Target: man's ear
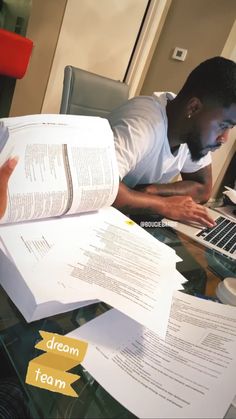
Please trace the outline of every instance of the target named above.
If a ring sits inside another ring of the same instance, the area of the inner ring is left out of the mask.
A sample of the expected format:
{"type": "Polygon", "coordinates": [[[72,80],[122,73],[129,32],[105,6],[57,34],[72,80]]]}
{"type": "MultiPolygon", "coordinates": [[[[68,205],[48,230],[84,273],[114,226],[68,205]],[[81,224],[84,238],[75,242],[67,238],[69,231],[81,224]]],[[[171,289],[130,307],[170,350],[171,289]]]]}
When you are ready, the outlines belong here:
{"type": "Polygon", "coordinates": [[[187,117],[188,118],[190,118],[196,114],[200,111],[203,105],[200,99],[196,97],[193,97],[188,101],[186,109],[187,117]]]}

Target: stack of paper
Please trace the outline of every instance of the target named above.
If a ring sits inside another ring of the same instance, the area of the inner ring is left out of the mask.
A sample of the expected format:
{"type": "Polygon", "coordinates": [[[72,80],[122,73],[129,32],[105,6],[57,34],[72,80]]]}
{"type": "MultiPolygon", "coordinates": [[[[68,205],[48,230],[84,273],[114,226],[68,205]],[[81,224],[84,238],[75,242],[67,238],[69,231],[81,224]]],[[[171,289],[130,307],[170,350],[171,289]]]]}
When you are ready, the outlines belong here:
{"type": "Polygon", "coordinates": [[[236,384],[236,308],[199,299],[182,293],[176,292],[173,300],[167,333],[165,340],[159,338],[156,334],[115,310],[111,310],[69,334],[71,337],[85,340],[88,344],[88,348],[83,365],[91,374],[110,394],[135,415],[141,418],[223,418],[231,403],[235,394],[236,384]]]}
{"type": "Polygon", "coordinates": [[[101,210],[93,214],[80,215],[21,224],[1,226],[1,235],[5,248],[5,253],[9,253],[17,269],[14,274],[10,275],[3,271],[3,266],[1,262],[1,281],[4,287],[14,302],[28,321],[34,320],[60,312],[67,311],[98,299],[103,301],[164,337],[166,332],[173,291],[183,288],[181,284],[186,281],[176,269],[176,263],[179,259],[174,250],[157,240],[118,211],[110,207],[101,210]]]}
{"type": "Polygon", "coordinates": [[[115,152],[113,133],[108,121],[104,118],[69,115],[46,115],[41,114],[3,119],[0,123],[0,166],[12,155],[19,157],[18,163],[8,183],[7,209],[0,221],[0,237],[2,248],[0,255],[0,282],[8,294],[27,320],[30,321],[70,310],[98,299],[102,300],[163,336],[165,335],[173,291],[180,288],[184,280],[176,270],[177,257],[174,251],[151,236],[118,211],[111,207],[117,195],[119,184],[119,175],[115,152]]]}

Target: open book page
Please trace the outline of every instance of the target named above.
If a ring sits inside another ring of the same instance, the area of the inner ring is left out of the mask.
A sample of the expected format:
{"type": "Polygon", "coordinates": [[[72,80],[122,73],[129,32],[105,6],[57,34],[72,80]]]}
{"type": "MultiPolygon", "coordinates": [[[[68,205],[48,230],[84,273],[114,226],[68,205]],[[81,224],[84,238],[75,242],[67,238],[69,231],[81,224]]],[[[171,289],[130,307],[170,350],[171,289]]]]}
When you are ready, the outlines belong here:
{"type": "Polygon", "coordinates": [[[96,117],[75,116],[67,115],[33,115],[31,116],[9,118],[2,121],[9,131],[9,137],[0,154],[0,165],[11,156],[19,156],[19,161],[9,183],[7,212],[0,222],[9,223],[61,215],[80,212],[92,211],[112,204],[117,194],[119,180],[112,131],[107,120],[96,117]]]}
{"type": "Polygon", "coordinates": [[[41,277],[39,282],[35,276],[34,272],[40,269],[40,263],[53,248],[57,242],[63,241],[66,247],[70,241],[70,235],[73,230],[79,235],[81,242],[92,225],[92,220],[89,219],[89,214],[65,217],[61,218],[57,217],[48,219],[31,222],[19,223],[11,225],[2,225],[0,229],[0,258],[0,283],[28,322],[66,311],[81,307],[88,304],[88,299],[92,304],[96,300],[90,288],[88,291],[84,288],[78,293],[71,292],[68,286],[65,290],[64,284],[60,282],[60,275],[55,277],[41,277]]]}
{"type": "Polygon", "coordinates": [[[111,207],[103,209],[96,213],[66,217],[62,219],[41,221],[1,227],[1,236],[5,246],[29,287],[33,290],[38,300],[42,301],[53,295],[54,299],[60,298],[63,303],[68,303],[75,299],[100,299],[117,308],[139,321],[154,328],[163,336],[166,330],[171,301],[172,292],[179,287],[184,280],[176,270],[175,266],[178,258],[173,250],[154,238],[118,211],[111,207]],[[42,245],[45,249],[46,243],[49,245],[37,266],[34,258],[38,259],[38,253],[35,248],[42,245]],[[63,295],[58,295],[54,289],[56,283],[63,291],[63,295]],[[162,318],[162,322],[156,322],[158,312],[162,318]]]}
{"type": "Polygon", "coordinates": [[[215,303],[180,293],[176,292],[172,305],[167,334],[165,340],[160,339],[156,334],[115,310],[111,310],[69,334],[69,336],[87,341],[88,348],[83,365],[90,373],[110,394],[135,415],[142,418],[223,418],[235,394],[236,382],[236,308],[215,303]]]}
{"type": "Polygon", "coordinates": [[[48,219],[39,220],[22,223],[2,225],[0,229],[0,238],[2,242],[2,247],[6,255],[12,259],[23,276],[32,271],[39,263],[51,250],[57,243],[64,242],[68,244],[71,235],[77,235],[82,243],[85,240],[88,233],[96,221],[95,217],[90,218],[90,213],[74,215],[66,217],[56,217],[48,219]]]}

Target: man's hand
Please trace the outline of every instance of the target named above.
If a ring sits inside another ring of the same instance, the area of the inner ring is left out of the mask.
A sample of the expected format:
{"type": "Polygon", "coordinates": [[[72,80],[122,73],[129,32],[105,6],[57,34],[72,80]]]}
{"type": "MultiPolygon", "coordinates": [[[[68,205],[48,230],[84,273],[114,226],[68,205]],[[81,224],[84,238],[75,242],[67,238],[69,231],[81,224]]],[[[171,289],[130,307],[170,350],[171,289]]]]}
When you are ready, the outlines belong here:
{"type": "Polygon", "coordinates": [[[215,224],[214,220],[208,215],[207,210],[204,206],[198,204],[189,196],[175,196],[171,197],[166,197],[165,200],[166,204],[164,212],[165,212],[165,217],[178,221],[186,223],[196,223],[205,226],[209,227],[213,227],[215,224]]]}
{"type": "Polygon", "coordinates": [[[17,163],[17,159],[16,158],[12,158],[12,159],[7,160],[4,164],[0,169],[0,217],[1,219],[4,214],[6,209],[7,201],[7,188],[9,179],[17,163]]]}

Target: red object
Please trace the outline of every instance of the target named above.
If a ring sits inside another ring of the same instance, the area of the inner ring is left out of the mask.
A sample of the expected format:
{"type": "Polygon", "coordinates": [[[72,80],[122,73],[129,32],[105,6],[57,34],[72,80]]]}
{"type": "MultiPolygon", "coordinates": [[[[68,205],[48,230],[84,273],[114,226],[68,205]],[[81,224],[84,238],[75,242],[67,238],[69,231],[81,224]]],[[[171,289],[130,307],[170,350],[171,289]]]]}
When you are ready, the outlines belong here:
{"type": "Polygon", "coordinates": [[[4,75],[15,78],[20,79],[24,76],[28,65],[33,46],[33,42],[29,39],[15,33],[0,29],[0,75],[4,75]]]}

